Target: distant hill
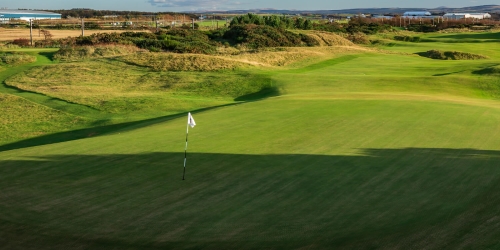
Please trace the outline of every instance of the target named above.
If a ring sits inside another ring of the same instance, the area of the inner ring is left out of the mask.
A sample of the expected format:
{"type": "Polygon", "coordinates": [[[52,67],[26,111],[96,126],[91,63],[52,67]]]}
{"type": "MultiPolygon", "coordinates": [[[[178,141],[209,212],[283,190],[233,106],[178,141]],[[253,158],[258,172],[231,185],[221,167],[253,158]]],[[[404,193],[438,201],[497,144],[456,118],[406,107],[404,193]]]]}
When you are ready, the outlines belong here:
{"type": "Polygon", "coordinates": [[[215,11],[197,12],[204,14],[218,13],[223,14],[242,14],[252,12],[250,13],[267,14],[307,14],[305,13],[314,14],[320,14],[324,15],[333,14],[356,14],[361,13],[368,14],[402,14],[408,11],[429,11],[433,13],[456,12],[479,12],[496,13],[500,13],[500,5],[484,5],[480,6],[475,6],[460,8],[439,7],[437,8],[367,8],[350,9],[334,10],[314,10],[310,11],[304,10],[288,10],[266,9],[233,10],[229,11],[221,11],[213,12],[215,11]]]}

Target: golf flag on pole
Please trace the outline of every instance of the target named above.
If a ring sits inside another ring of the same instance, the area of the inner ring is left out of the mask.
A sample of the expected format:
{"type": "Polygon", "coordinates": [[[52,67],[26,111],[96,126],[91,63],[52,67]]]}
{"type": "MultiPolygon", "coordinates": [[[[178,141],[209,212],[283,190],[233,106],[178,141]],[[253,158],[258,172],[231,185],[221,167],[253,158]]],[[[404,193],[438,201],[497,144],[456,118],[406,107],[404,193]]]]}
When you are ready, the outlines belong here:
{"type": "Polygon", "coordinates": [[[188,114],[188,125],[192,127],[193,129],[196,124],[194,119],[190,112],[188,114]]]}
{"type": "Polygon", "coordinates": [[[186,164],[187,160],[187,156],[188,138],[189,127],[190,125],[193,129],[195,125],[196,126],[195,120],[194,119],[190,112],[189,111],[188,115],[187,127],[186,134],[185,155],[184,163],[183,180],[185,180],[186,164]]]}

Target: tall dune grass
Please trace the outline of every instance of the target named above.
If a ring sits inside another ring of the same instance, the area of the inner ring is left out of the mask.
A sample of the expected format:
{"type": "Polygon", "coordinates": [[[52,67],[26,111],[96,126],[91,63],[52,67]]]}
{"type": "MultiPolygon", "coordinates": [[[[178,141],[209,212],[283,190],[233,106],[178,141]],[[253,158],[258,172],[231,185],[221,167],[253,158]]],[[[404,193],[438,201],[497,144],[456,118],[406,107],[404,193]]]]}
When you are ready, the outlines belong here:
{"type": "Polygon", "coordinates": [[[0,52],[0,64],[13,65],[17,65],[35,62],[36,61],[36,57],[32,55],[30,55],[20,52],[0,52]]]}
{"type": "Polygon", "coordinates": [[[83,46],[62,48],[54,55],[54,59],[58,60],[67,61],[74,61],[93,58],[98,58],[114,56],[118,56],[130,54],[141,50],[134,46],[116,45],[100,45],[98,46],[83,46]]]}
{"type": "Polygon", "coordinates": [[[247,67],[250,65],[244,63],[219,57],[205,55],[191,54],[158,53],[137,53],[135,54],[123,57],[121,60],[128,63],[151,68],[156,71],[209,71],[228,70],[232,70],[243,67],[247,67]]]}

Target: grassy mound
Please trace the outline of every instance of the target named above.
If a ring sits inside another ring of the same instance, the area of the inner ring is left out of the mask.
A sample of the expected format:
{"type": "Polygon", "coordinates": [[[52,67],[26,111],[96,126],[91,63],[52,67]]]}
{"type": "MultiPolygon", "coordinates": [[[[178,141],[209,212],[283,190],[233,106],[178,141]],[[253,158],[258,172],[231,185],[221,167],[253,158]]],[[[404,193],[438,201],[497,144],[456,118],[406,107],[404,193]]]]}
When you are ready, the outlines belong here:
{"type": "Polygon", "coordinates": [[[479,70],[473,71],[474,74],[485,75],[500,75],[500,66],[491,66],[493,67],[489,67],[479,70]]]}
{"type": "Polygon", "coordinates": [[[363,52],[368,50],[364,48],[356,46],[344,46],[340,47],[332,46],[325,46],[323,47],[302,47],[282,48],[278,48],[262,50],[257,53],[242,53],[238,55],[234,55],[230,57],[235,60],[256,65],[260,65],[266,67],[273,67],[280,66],[278,67],[288,66],[296,64],[305,65],[316,62],[321,58],[329,58],[347,54],[363,52]]]}
{"type": "Polygon", "coordinates": [[[137,47],[133,46],[117,45],[100,45],[98,46],[83,46],[62,48],[54,55],[54,59],[58,60],[69,61],[73,61],[94,58],[96,58],[125,55],[139,51],[137,47]]]}
{"type": "Polygon", "coordinates": [[[315,31],[309,31],[311,32],[306,32],[304,33],[316,40],[320,46],[353,46],[354,44],[350,41],[334,33],[329,32],[315,31]]]}
{"type": "Polygon", "coordinates": [[[0,52],[0,66],[1,64],[8,65],[17,65],[35,62],[37,57],[20,52],[0,52]]]}
{"type": "Polygon", "coordinates": [[[261,51],[257,53],[244,53],[230,57],[235,60],[252,64],[266,67],[273,66],[285,66],[304,59],[311,56],[312,53],[307,53],[307,51],[299,49],[295,50],[291,48],[281,48],[274,50],[267,50],[261,51]]]}
{"type": "Polygon", "coordinates": [[[394,40],[398,41],[413,42],[420,42],[421,40],[422,39],[418,36],[401,35],[396,35],[395,37],[394,35],[394,40]]]}
{"type": "Polygon", "coordinates": [[[230,41],[235,44],[253,49],[273,47],[286,47],[315,46],[317,45],[317,41],[306,35],[294,33],[286,30],[264,25],[259,25],[250,24],[246,25],[235,25],[233,26],[223,34],[223,38],[230,41]]]}
{"type": "MultiPolygon", "coordinates": [[[[171,71],[163,72],[156,72],[128,63],[106,59],[96,60],[35,67],[28,71],[14,76],[6,80],[5,84],[27,91],[41,93],[45,95],[113,114],[139,114],[144,117],[158,116],[158,111],[171,113],[230,103],[237,98],[266,90],[271,87],[269,79],[257,74],[250,74],[243,71],[209,72],[175,72],[171,71]]],[[[159,62],[164,55],[146,53],[157,57],[159,62]]],[[[184,55],[175,55],[182,59],[184,55]]],[[[144,59],[145,64],[148,59],[144,59]]]]}
{"type": "Polygon", "coordinates": [[[205,55],[189,54],[159,53],[138,53],[123,57],[122,60],[128,63],[151,68],[156,71],[209,71],[228,70],[232,70],[250,65],[239,62],[230,60],[223,58],[205,55]]]}
{"type": "Polygon", "coordinates": [[[422,53],[418,53],[419,55],[433,59],[446,60],[473,60],[488,59],[488,57],[486,56],[475,54],[463,52],[453,51],[443,51],[445,52],[438,50],[431,50],[422,53]]]}

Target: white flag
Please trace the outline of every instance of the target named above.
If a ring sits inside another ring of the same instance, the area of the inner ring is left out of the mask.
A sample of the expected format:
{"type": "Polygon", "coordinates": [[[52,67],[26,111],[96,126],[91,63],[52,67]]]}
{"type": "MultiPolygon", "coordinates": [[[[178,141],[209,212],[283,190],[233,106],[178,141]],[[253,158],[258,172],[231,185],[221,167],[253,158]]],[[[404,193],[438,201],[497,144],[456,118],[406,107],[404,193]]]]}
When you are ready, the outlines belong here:
{"type": "Polygon", "coordinates": [[[188,114],[188,125],[192,127],[193,128],[196,124],[194,119],[190,112],[188,114]]]}

